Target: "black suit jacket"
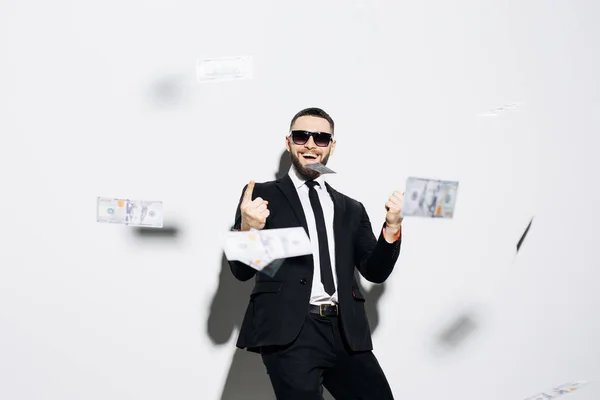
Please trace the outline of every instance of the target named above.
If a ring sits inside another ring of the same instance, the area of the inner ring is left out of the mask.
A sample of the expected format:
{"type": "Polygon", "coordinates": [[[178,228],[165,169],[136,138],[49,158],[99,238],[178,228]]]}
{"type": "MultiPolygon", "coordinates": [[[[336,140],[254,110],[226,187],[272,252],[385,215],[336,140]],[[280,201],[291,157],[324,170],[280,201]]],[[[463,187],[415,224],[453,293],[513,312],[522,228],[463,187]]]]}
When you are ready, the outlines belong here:
{"type": "MultiPolygon", "coordinates": [[[[367,212],[362,204],[336,191],[326,182],[326,186],[334,205],[334,223],[335,253],[339,310],[344,334],[351,349],[355,351],[372,350],[371,334],[364,307],[364,299],[356,280],[355,267],[368,282],[383,283],[390,275],[399,256],[401,239],[391,244],[386,241],[381,233],[377,239],[374,235],[367,212]]],[[[313,276],[313,255],[286,258],[273,279],[238,261],[229,262],[233,274],[239,281],[246,281],[255,276],[255,283],[243,321],[237,343],[237,347],[259,352],[261,346],[289,344],[297,337],[307,316],[313,276]]],[[[264,183],[255,183],[253,198],[259,197],[269,201],[270,214],[263,229],[285,228],[302,226],[308,234],[307,223],[297,191],[290,177],[287,175],[280,179],[264,183]]],[[[240,205],[247,186],[242,191],[235,218],[234,229],[241,229],[240,205]]]]}

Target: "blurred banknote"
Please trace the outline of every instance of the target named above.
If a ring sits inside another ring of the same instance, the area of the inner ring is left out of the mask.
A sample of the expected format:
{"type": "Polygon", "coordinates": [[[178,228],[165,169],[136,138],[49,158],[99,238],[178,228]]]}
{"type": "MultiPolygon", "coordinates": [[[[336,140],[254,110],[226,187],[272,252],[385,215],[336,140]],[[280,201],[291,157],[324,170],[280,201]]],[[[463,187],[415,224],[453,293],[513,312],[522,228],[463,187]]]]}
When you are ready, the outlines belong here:
{"type": "Polygon", "coordinates": [[[312,249],[310,239],[302,227],[294,228],[269,229],[245,231],[246,232],[238,231],[227,232],[224,242],[224,251],[227,259],[231,261],[240,261],[253,268],[266,273],[272,276],[276,273],[285,258],[295,257],[312,253],[312,249]]]}
{"type": "Polygon", "coordinates": [[[403,217],[410,216],[441,218],[452,218],[456,201],[458,186],[458,181],[446,181],[409,177],[406,184],[403,207],[402,213],[403,217]]]}
{"type": "Polygon", "coordinates": [[[248,56],[240,56],[238,57],[228,57],[201,59],[197,61],[196,69],[197,79],[198,83],[251,79],[253,75],[252,57],[248,56]]]}
{"type": "Polygon", "coordinates": [[[105,197],[98,197],[97,202],[97,222],[115,223],[133,226],[159,228],[163,228],[163,206],[161,201],[150,201],[121,199],[105,197]]]}
{"type": "Polygon", "coordinates": [[[262,259],[250,260],[244,263],[261,272],[272,277],[274,276],[284,262],[284,259],[273,259],[268,256],[262,259]]]}
{"type": "Polygon", "coordinates": [[[311,163],[306,165],[306,167],[314,170],[320,173],[320,174],[335,173],[335,172],[324,165],[320,163],[316,162],[318,163],[311,163]]]}
{"type": "Polygon", "coordinates": [[[267,252],[259,234],[260,231],[254,230],[248,231],[239,231],[227,232],[225,239],[224,248],[226,259],[240,261],[246,263],[250,260],[265,260],[267,257],[267,252]]]}
{"type": "Polygon", "coordinates": [[[518,107],[523,104],[520,102],[517,102],[513,103],[507,104],[501,107],[496,108],[480,114],[480,116],[487,117],[495,117],[505,112],[518,107]]]}
{"type": "Polygon", "coordinates": [[[579,381],[570,382],[535,395],[524,400],[542,400],[553,399],[562,395],[570,393],[589,383],[588,381],[583,380],[579,381]]]}

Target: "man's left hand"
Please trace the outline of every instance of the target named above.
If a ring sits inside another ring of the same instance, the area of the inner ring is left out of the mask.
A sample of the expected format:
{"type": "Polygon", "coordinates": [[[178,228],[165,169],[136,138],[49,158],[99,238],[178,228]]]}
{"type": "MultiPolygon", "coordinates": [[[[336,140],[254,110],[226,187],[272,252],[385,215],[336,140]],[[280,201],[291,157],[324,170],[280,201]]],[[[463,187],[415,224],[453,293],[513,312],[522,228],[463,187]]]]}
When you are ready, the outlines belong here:
{"type": "Polygon", "coordinates": [[[402,222],[403,218],[401,214],[403,203],[403,199],[404,193],[395,190],[386,203],[385,206],[387,212],[386,215],[386,226],[392,229],[399,229],[402,222]]]}

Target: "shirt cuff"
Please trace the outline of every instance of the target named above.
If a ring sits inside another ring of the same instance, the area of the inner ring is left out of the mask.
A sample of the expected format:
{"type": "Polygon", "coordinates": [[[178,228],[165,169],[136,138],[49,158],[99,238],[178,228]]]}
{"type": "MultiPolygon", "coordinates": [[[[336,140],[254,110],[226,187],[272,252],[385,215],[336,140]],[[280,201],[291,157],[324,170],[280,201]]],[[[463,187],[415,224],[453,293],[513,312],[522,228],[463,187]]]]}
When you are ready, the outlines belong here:
{"type": "MultiPolygon", "coordinates": [[[[402,225],[400,225],[400,228],[398,232],[394,238],[394,241],[396,241],[400,239],[402,231],[402,225]]],[[[382,230],[382,235],[384,235],[385,231],[386,224],[384,223],[382,230]]]]}

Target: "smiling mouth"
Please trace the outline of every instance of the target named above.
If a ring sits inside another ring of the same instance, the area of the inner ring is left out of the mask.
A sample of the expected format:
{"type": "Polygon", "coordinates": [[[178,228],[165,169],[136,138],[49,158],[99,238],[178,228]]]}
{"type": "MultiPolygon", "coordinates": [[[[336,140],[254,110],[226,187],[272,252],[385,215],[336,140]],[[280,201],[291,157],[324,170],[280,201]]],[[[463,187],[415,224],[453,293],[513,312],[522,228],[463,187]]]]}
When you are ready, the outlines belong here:
{"type": "Polygon", "coordinates": [[[318,155],[310,154],[301,154],[302,158],[309,162],[317,162],[319,158],[319,156],[318,155]]]}

